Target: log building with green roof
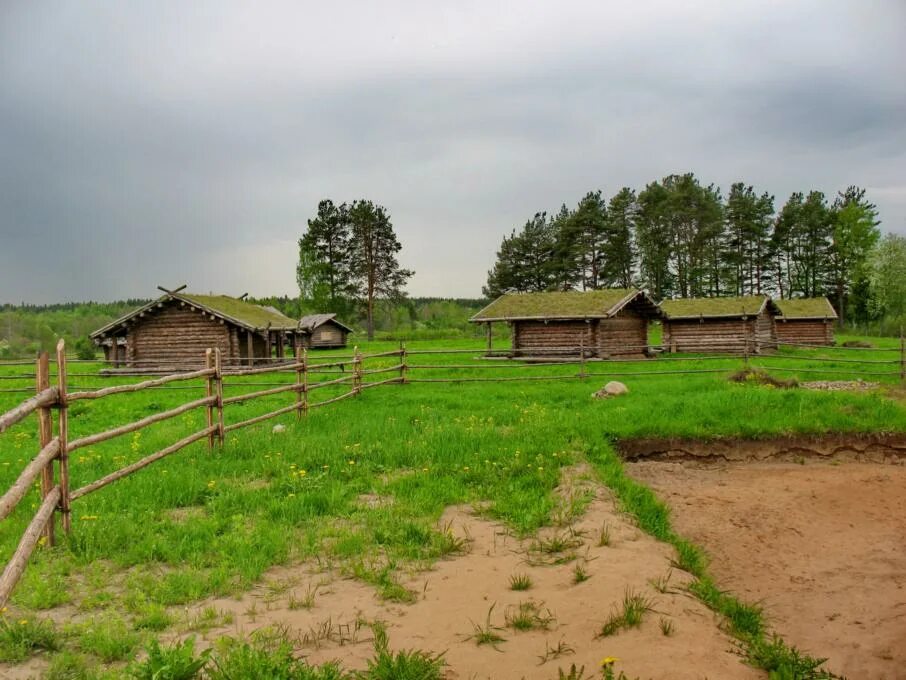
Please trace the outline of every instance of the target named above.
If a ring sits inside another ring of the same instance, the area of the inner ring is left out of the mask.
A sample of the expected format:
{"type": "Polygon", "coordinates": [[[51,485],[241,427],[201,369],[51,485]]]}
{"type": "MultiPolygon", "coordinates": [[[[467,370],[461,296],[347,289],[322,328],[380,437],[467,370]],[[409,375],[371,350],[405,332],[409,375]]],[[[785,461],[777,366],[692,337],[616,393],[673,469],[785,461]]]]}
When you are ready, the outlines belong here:
{"type": "Polygon", "coordinates": [[[773,301],[778,310],[775,321],[778,343],[823,346],[834,345],[834,326],[838,316],[827,297],[777,300],[773,301]]]}
{"type": "Polygon", "coordinates": [[[172,291],[162,288],[164,295],[97,330],[91,336],[95,343],[104,348],[106,358],[115,368],[122,366],[137,369],[177,368],[203,364],[206,348],[220,348],[224,366],[252,365],[275,357],[283,358],[291,347],[295,353],[302,333],[297,322],[273,308],[252,304],[243,299],[222,295],[201,295],[183,292],[184,286],[172,291]]]}
{"type": "Polygon", "coordinates": [[[660,306],[663,316],[663,346],[671,352],[689,352],[754,353],[777,348],[777,338],[774,320],[777,308],[768,296],[751,296],[702,298],[687,298],[661,301],[660,306]]]}
{"type": "Polygon", "coordinates": [[[491,349],[492,323],[505,322],[511,327],[512,351],[513,356],[536,355],[578,355],[583,349],[586,356],[603,358],[645,354],[648,343],[648,325],[651,319],[660,317],[660,313],[657,306],[646,293],[635,289],[609,289],[583,292],[575,291],[506,294],[498,298],[471,318],[470,322],[487,324],[488,333],[488,348],[491,349]]]}

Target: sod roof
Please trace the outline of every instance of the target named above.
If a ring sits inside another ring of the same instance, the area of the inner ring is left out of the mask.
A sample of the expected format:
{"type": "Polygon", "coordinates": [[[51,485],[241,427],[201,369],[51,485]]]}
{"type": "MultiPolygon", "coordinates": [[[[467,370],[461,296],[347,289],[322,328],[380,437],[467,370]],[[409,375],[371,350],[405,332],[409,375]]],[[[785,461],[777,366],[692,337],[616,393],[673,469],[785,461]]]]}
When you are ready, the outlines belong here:
{"type": "Polygon", "coordinates": [[[225,319],[237,322],[241,325],[254,329],[265,329],[269,324],[272,329],[295,330],[299,323],[291,319],[273,308],[253,304],[240,299],[222,295],[204,295],[181,293],[176,293],[172,297],[193,303],[208,310],[225,319]]]}
{"type": "Polygon", "coordinates": [[[638,296],[648,297],[643,293],[634,289],[609,289],[583,292],[575,291],[532,293],[512,293],[501,296],[472,317],[472,322],[533,319],[550,319],[605,318],[613,314],[638,296]]]}
{"type": "Polygon", "coordinates": [[[668,319],[709,318],[736,318],[746,316],[753,316],[759,314],[769,302],[769,298],[765,296],[742,296],[740,297],[689,298],[662,301],[659,306],[668,319]]]}
{"type": "Polygon", "coordinates": [[[204,295],[176,292],[166,294],[143,306],[136,309],[90,334],[92,338],[100,338],[134,318],[147,313],[154,313],[162,303],[172,300],[186,303],[243,328],[254,331],[263,330],[269,327],[274,330],[296,331],[298,327],[298,322],[284,315],[274,308],[259,306],[240,299],[222,295],[204,295]]]}
{"type": "Polygon", "coordinates": [[[780,316],[785,319],[837,319],[837,314],[829,301],[826,297],[820,297],[816,298],[807,298],[795,299],[775,300],[774,303],[780,312],[780,316]]]}

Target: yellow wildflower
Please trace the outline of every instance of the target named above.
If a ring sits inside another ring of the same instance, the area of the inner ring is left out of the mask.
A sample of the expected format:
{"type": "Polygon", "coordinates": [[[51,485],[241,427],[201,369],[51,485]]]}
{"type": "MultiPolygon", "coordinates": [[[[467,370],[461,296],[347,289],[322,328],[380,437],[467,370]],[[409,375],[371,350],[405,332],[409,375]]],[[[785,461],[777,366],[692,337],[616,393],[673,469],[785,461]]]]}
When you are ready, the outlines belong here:
{"type": "Polygon", "coordinates": [[[610,666],[620,660],[615,657],[609,656],[602,659],[601,664],[602,667],[606,667],[610,666]]]}

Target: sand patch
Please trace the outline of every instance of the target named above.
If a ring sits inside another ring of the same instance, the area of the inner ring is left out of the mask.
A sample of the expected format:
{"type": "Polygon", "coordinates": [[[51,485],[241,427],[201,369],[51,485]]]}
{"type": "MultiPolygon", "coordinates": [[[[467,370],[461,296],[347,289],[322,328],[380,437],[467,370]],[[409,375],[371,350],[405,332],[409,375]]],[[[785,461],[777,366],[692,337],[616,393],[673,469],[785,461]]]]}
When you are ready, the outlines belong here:
{"type": "Polygon", "coordinates": [[[849,677],[888,680],[905,677],[906,659],[906,466],[863,462],[803,460],[799,464],[779,462],[712,464],[643,461],[626,464],[629,473],[654,489],[670,505],[676,530],[707,550],[711,558],[711,570],[720,585],[746,600],[762,602],[770,624],[788,641],[815,656],[829,658],[828,668],[849,677]]]}

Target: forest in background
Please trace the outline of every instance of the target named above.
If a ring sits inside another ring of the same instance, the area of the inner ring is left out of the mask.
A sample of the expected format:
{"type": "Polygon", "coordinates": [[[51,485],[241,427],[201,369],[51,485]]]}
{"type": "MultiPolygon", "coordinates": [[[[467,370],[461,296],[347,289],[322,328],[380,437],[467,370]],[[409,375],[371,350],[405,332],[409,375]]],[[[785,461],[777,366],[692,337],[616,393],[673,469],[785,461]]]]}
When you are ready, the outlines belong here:
{"type": "Polygon", "coordinates": [[[886,328],[904,322],[903,286],[895,281],[906,257],[902,238],[890,235],[882,241],[877,207],[867,199],[865,190],[851,185],[830,200],[820,191],[794,192],[778,210],[774,197],[742,182],[732,184],[726,198],[715,184],[703,185],[693,173],[670,175],[646,185],[640,192],[625,186],[608,200],[600,191],[588,192],[573,209],[564,204],[556,213],[539,212],[503,239],[483,292],[491,298],[507,292],[640,287],[657,299],[768,294],[780,298],[828,296],[841,316],[841,325],[847,321],[886,328]]]}
{"type": "MultiPolygon", "coordinates": [[[[69,347],[86,355],[96,350],[87,336],[93,331],[149,301],[140,299],[106,303],[87,302],[45,305],[0,305],[0,359],[10,358],[33,357],[39,350],[52,350],[60,336],[65,338],[69,347]]],[[[412,297],[393,301],[381,300],[376,303],[374,317],[376,338],[388,340],[483,337],[484,330],[467,322],[487,301],[479,299],[450,299],[426,297],[412,297]]],[[[292,319],[311,312],[298,297],[275,296],[249,299],[252,303],[274,306],[292,319]]],[[[366,325],[365,310],[352,309],[343,320],[364,333],[366,325]]]]}

